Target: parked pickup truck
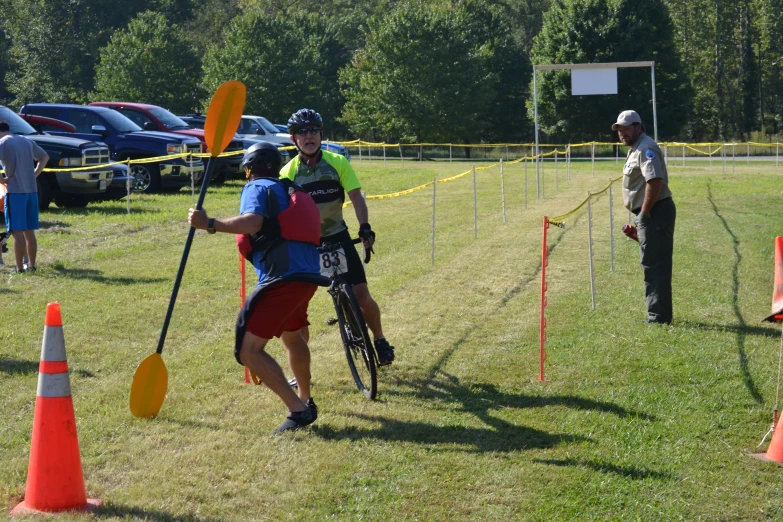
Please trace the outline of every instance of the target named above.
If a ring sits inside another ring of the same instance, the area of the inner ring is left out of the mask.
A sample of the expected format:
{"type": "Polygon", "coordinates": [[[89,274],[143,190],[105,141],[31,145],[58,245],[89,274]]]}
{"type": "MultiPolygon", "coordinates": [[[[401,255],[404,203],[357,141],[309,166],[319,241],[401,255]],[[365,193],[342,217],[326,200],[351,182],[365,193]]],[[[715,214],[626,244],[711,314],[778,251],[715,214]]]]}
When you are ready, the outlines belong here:
{"type": "MultiPolygon", "coordinates": [[[[159,106],[147,104],[126,102],[93,102],[89,106],[99,106],[111,108],[119,112],[135,123],[145,131],[159,131],[170,132],[196,138],[201,142],[202,152],[206,153],[208,148],[206,142],[203,128],[195,128],[169,111],[159,106]]],[[[243,155],[237,154],[218,158],[212,179],[220,182],[226,179],[242,174],[241,165],[243,155]]],[[[232,140],[223,152],[235,152],[243,150],[242,142],[238,140],[232,140]]]]}
{"type": "MultiPolygon", "coordinates": [[[[116,111],[104,107],[82,106],[78,105],[37,103],[24,105],[19,111],[24,114],[31,114],[58,119],[70,123],[76,127],[76,133],[69,136],[103,142],[109,146],[111,161],[164,157],[188,152],[201,153],[201,145],[198,139],[171,133],[144,131],[129,119],[116,111]]],[[[202,160],[196,158],[189,162],[182,158],[173,158],[147,163],[133,163],[130,168],[135,192],[153,192],[170,189],[176,190],[191,183],[191,171],[198,182],[203,175],[204,167],[202,160]]],[[[68,135],[68,133],[51,131],[53,135],[68,135]]]]}
{"type": "Polygon", "coordinates": [[[59,207],[85,207],[91,200],[103,198],[108,186],[112,183],[113,171],[111,167],[96,167],[109,163],[109,150],[105,145],[81,139],[44,134],[40,133],[26,121],[6,107],[0,105],[0,119],[8,122],[12,133],[22,135],[33,141],[46,151],[49,157],[47,168],[87,167],[91,165],[97,165],[94,169],[82,171],[44,172],[37,178],[39,207],[43,211],[54,201],[59,207]]]}

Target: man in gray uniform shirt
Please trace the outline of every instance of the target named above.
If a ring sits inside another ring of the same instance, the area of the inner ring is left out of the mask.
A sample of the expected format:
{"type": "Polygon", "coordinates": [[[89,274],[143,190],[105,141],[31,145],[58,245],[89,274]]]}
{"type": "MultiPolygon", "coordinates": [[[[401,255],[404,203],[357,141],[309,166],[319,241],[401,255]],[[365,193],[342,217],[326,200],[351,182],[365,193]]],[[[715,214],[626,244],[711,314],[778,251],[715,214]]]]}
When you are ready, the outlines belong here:
{"type": "Polygon", "coordinates": [[[39,226],[37,187],[36,179],[44,169],[49,159],[45,151],[29,139],[11,132],[9,124],[5,121],[0,121],[0,161],[5,171],[5,177],[0,178],[0,183],[6,184],[5,221],[6,227],[14,239],[14,250],[17,273],[25,272],[23,257],[27,255],[29,264],[27,270],[35,272],[36,268],[37,244],[35,233],[39,226]]]}
{"type": "Polygon", "coordinates": [[[668,184],[668,172],[658,144],[646,134],[640,116],[635,111],[627,110],[621,113],[612,127],[624,144],[630,147],[623,171],[623,196],[625,207],[635,214],[640,248],[640,260],[644,276],[647,311],[646,323],[671,324],[673,316],[672,305],[672,274],[673,240],[676,216],[676,210],[668,184]]]}

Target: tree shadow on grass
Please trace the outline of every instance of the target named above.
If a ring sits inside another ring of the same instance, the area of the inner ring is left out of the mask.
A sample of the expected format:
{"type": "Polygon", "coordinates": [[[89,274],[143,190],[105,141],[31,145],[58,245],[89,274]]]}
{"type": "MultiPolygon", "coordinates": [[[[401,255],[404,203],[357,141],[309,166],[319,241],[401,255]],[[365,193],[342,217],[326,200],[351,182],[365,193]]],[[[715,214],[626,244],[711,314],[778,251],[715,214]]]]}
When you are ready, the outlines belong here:
{"type": "Polygon", "coordinates": [[[642,480],[651,478],[656,479],[670,479],[675,478],[670,474],[641,468],[625,466],[620,466],[604,462],[597,462],[584,459],[533,459],[533,462],[538,463],[562,467],[571,466],[580,466],[604,473],[613,473],[617,475],[636,480],[642,480]]]}
{"type": "Polygon", "coordinates": [[[0,357],[0,372],[12,375],[27,375],[37,373],[39,368],[39,361],[30,361],[13,359],[4,357],[0,357]]]}
{"type": "Polygon", "coordinates": [[[490,417],[490,427],[468,427],[461,425],[442,426],[435,423],[404,421],[376,416],[357,414],[349,415],[366,423],[379,423],[377,427],[355,427],[337,428],[327,425],[314,425],[313,434],[326,440],[347,440],[356,441],[364,439],[403,442],[411,442],[416,444],[441,446],[448,451],[462,451],[470,453],[492,453],[551,448],[563,443],[570,443],[590,440],[586,437],[560,433],[548,433],[537,429],[515,425],[495,417],[490,417]]]}
{"type": "Polygon", "coordinates": [[[91,513],[94,518],[110,518],[121,517],[122,519],[139,520],[159,522],[223,522],[228,519],[209,517],[209,518],[192,515],[174,515],[170,513],[108,502],[95,508],[91,513]]]}
{"type": "Polygon", "coordinates": [[[58,276],[79,280],[90,280],[109,285],[118,285],[125,286],[139,284],[148,284],[159,283],[169,281],[167,278],[150,278],[128,277],[107,277],[103,276],[101,271],[93,269],[74,269],[55,264],[49,267],[47,271],[52,272],[58,276]]]}
{"type": "Polygon", "coordinates": [[[775,338],[780,336],[780,332],[777,328],[766,326],[760,326],[729,324],[719,324],[715,323],[711,324],[694,321],[683,320],[677,322],[683,326],[704,330],[725,331],[733,332],[738,335],[750,335],[754,336],[775,338]]]}
{"type": "Polygon", "coordinates": [[[726,220],[719,212],[718,208],[713,200],[711,189],[711,180],[708,179],[707,186],[708,200],[712,207],[714,213],[721,222],[724,228],[731,238],[734,252],[735,261],[732,268],[732,302],[733,310],[739,326],[736,329],[736,342],[739,361],[739,366],[743,377],[744,383],[752,398],[759,404],[763,403],[763,398],[752,376],[748,367],[747,355],[745,351],[745,343],[748,326],[745,321],[740,309],[738,299],[740,282],[739,275],[739,266],[742,261],[742,256],[740,252],[740,242],[738,237],[733,233],[726,220]]]}

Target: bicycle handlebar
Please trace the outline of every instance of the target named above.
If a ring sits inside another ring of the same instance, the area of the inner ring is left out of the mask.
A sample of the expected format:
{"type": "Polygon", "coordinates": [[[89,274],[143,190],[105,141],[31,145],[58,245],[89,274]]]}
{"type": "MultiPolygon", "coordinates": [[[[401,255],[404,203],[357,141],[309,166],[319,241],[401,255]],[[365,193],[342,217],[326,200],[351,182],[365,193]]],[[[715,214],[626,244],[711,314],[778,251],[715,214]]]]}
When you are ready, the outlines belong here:
{"type": "MultiPolygon", "coordinates": [[[[318,251],[321,253],[331,252],[339,248],[344,247],[348,247],[359,243],[363,243],[363,238],[356,238],[349,241],[329,243],[318,247],[318,251]]],[[[367,264],[370,262],[371,254],[374,253],[372,247],[368,249],[364,248],[365,257],[364,258],[364,263],[367,264]]]]}

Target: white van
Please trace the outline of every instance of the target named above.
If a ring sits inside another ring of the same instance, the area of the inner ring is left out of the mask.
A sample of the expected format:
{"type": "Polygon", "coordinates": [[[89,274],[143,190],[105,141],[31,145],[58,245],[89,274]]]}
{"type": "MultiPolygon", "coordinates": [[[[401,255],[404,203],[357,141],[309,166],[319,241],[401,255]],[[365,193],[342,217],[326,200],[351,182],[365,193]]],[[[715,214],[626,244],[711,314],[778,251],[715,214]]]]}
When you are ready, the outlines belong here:
{"type": "Polygon", "coordinates": [[[280,132],[275,126],[264,117],[248,115],[243,115],[236,133],[238,137],[243,138],[261,140],[284,145],[294,145],[291,140],[289,134],[280,132]]]}

